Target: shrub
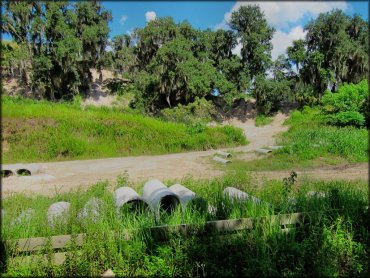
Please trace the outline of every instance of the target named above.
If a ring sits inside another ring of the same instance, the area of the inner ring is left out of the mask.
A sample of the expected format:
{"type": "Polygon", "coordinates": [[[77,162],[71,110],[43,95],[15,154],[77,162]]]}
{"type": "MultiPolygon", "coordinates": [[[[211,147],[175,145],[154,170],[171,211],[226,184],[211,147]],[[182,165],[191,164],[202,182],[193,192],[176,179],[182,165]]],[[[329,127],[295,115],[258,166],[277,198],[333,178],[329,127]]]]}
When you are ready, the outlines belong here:
{"type": "Polygon", "coordinates": [[[344,126],[350,125],[355,126],[365,126],[365,115],[368,109],[368,102],[367,100],[369,96],[367,80],[364,80],[357,84],[345,84],[339,88],[338,92],[334,93],[326,91],[322,99],[322,111],[325,116],[325,118],[328,123],[333,125],[344,126]]]}
{"type": "Polygon", "coordinates": [[[290,87],[290,83],[288,80],[278,81],[266,79],[262,76],[257,76],[255,83],[255,87],[253,91],[253,95],[256,100],[256,104],[260,113],[267,115],[271,113],[278,110],[280,102],[288,99],[291,93],[290,87]]]}
{"type": "Polygon", "coordinates": [[[162,116],[168,121],[181,122],[188,124],[194,124],[199,121],[204,122],[208,122],[212,120],[216,115],[216,111],[215,107],[212,102],[208,101],[203,98],[197,98],[194,102],[187,105],[182,105],[180,104],[176,107],[171,109],[169,108],[163,109],[161,112],[162,116]]]}

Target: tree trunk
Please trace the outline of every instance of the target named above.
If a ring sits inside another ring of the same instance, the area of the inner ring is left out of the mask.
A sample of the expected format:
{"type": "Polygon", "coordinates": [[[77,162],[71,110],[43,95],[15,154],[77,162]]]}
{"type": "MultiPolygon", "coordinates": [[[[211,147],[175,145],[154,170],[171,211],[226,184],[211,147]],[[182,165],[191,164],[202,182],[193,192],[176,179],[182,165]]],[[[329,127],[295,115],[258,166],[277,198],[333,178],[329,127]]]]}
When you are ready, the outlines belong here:
{"type": "Polygon", "coordinates": [[[171,108],[170,97],[168,94],[166,97],[166,100],[170,108],[171,108]]]}

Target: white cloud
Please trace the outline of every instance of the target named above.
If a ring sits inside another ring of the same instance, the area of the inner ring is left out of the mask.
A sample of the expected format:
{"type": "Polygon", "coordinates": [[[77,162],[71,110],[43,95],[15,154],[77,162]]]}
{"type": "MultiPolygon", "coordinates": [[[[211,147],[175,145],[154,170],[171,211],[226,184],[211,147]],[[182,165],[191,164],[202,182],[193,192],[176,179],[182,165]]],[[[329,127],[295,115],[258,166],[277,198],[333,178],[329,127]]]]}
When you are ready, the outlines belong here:
{"type": "Polygon", "coordinates": [[[275,32],[273,37],[271,41],[273,45],[273,48],[271,53],[273,61],[274,60],[278,57],[278,55],[286,53],[286,51],[287,47],[292,45],[293,40],[304,39],[305,37],[307,32],[303,30],[303,27],[299,25],[299,26],[294,27],[289,33],[286,33],[280,30],[278,30],[275,32]]]}
{"type": "Polygon", "coordinates": [[[119,21],[120,24],[123,25],[124,25],[124,24],[128,18],[126,15],[122,15],[119,21]]]}
{"type": "Polygon", "coordinates": [[[261,10],[263,11],[268,22],[270,24],[276,28],[282,28],[287,27],[289,23],[293,23],[298,21],[305,16],[316,17],[320,13],[327,12],[331,10],[336,8],[346,10],[350,8],[350,5],[344,1],[340,2],[323,1],[321,2],[317,1],[303,2],[288,1],[280,2],[265,1],[261,2],[238,2],[232,7],[231,11],[225,13],[223,22],[225,23],[229,21],[231,17],[231,12],[238,10],[240,6],[252,5],[256,4],[260,6],[261,10]]]}
{"type": "Polygon", "coordinates": [[[153,11],[148,11],[145,13],[146,21],[148,22],[152,20],[155,20],[156,18],[156,13],[153,11]]]}
{"type": "Polygon", "coordinates": [[[239,37],[237,40],[237,44],[232,50],[232,54],[239,55],[237,56],[241,57],[241,51],[242,47],[241,40],[239,37]]]}

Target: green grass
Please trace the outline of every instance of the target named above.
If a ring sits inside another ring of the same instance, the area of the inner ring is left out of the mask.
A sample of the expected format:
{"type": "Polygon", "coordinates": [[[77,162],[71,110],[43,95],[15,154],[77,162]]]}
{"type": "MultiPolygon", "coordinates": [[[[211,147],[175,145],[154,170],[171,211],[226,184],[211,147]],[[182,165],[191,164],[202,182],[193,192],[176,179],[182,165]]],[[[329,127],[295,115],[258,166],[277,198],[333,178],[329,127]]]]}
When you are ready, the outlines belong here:
{"type": "Polygon", "coordinates": [[[303,111],[294,111],[285,123],[289,126],[289,130],[277,137],[277,145],[281,145],[285,148],[273,151],[273,153],[265,158],[247,162],[238,161],[237,163],[231,163],[226,167],[233,169],[242,167],[246,170],[278,170],[289,169],[293,167],[296,169],[344,163],[368,162],[368,132],[365,128],[343,127],[336,127],[323,124],[319,110],[315,108],[306,107],[303,111]]]}
{"type": "Polygon", "coordinates": [[[255,120],[255,126],[263,126],[269,124],[273,121],[273,118],[262,114],[258,114],[255,120]]]}
{"type": "Polygon", "coordinates": [[[82,110],[78,104],[67,104],[28,100],[2,96],[2,115],[3,137],[7,146],[3,150],[3,163],[65,160],[78,159],[86,159],[123,156],[132,156],[146,154],[158,154],[171,153],[194,150],[205,150],[213,148],[228,147],[246,144],[246,140],[241,129],[229,126],[221,127],[209,127],[197,128],[178,123],[171,123],[141,115],[124,113],[117,109],[88,107],[82,110]]]}
{"type": "MultiPolygon", "coordinates": [[[[210,180],[195,180],[190,177],[177,181],[201,195],[220,210],[215,216],[190,210],[184,212],[176,211],[171,215],[162,215],[158,225],[187,223],[200,224],[208,220],[258,216],[297,211],[316,211],[310,219],[309,223],[286,235],[279,233],[279,228],[261,224],[259,229],[238,232],[231,234],[217,234],[205,235],[196,230],[186,238],[174,233],[166,243],[153,241],[148,234],[143,233],[133,234],[133,241],[125,241],[109,233],[110,230],[139,229],[155,225],[153,217],[124,214],[122,218],[116,215],[111,192],[107,190],[108,183],[102,182],[91,187],[88,191],[62,194],[51,198],[36,196],[17,195],[4,199],[3,204],[6,212],[3,223],[2,239],[13,239],[21,237],[87,232],[82,249],[72,252],[66,262],[60,266],[53,266],[47,261],[38,261],[9,264],[6,270],[2,270],[4,276],[53,276],[76,275],[98,276],[110,267],[118,276],[189,276],[193,277],[214,276],[224,276],[233,277],[262,275],[269,276],[304,276],[308,274],[316,276],[367,276],[368,249],[367,245],[369,233],[367,229],[368,213],[364,213],[364,206],[368,204],[366,182],[315,182],[307,181],[298,188],[293,184],[290,191],[284,190],[284,182],[277,180],[266,182],[263,187],[256,187],[251,181],[249,174],[245,170],[210,180]],[[62,200],[71,202],[71,211],[68,224],[51,231],[46,222],[46,210],[51,203],[62,200]],[[231,202],[221,196],[222,189],[228,186],[235,186],[271,204],[269,209],[241,203],[231,202]],[[94,196],[102,198],[106,204],[102,218],[96,223],[78,221],[75,216],[89,198],[94,196]],[[37,212],[33,220],[23,225],[10,225],[10,221],[26,208],[33,208],[37,212]],[[307,197],[306,193],[311,190],[323,191],[327,195],[321,199],[307,197]],[[297,200],[297,206],[288,205],[287,198],[294,196],[297,200]],[[331,209],[343,209],[338,212],[331,209]]],[[[142,184],[135,184],[136,189],[140,192],[142,184]]],[[[168,181],[164,184],[171,185],[176,181],[168,181]]]]}

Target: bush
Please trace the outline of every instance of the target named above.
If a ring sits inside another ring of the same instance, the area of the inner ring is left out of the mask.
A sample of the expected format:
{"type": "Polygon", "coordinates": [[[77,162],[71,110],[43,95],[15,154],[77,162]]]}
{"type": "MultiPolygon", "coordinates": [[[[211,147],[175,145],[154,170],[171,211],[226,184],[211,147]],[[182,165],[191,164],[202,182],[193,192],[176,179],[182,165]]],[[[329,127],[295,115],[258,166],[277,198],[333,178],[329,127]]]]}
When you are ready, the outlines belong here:
{"type": "Polygon", "coordinates": [[[257,76],[255,83],[255,87],[253,91],[253,95],[256,100],[256,104],[260,113],[267,115],[273,112],[278,110],[280,102],[288,99],[291,93],[290,87],[290,83],[288,80],[278,81],[266,79],[262,76],[257,76]]]}
{"type": "Polygon", "coordinates": [[[197,98],[194,102],[187,105],[182,105],[180,104],[176,107],[171,109],[169,108],[163,109],[161,112],[162,116],[168,121],[181,122],[192,125],[198,122],[208,122],[212,120],[216,115],[216,111],[215,107],[212,102],[208,101],[203,98],[197,98]]]}
{"type": "Polygon", "coordinates": [[[345,84],[339,88],[338,93],[331,93],[330,91],[326,91],[322,99],[322,111],[325,116],[326,121],[330,124],[334,125],[343,126],[351,125],[361,127],[359,126],[364,126],[366,122],[365,119],[368,108],[368,97],[369,97],[367,80],[364,80],[357,84],[345,84]]]}

